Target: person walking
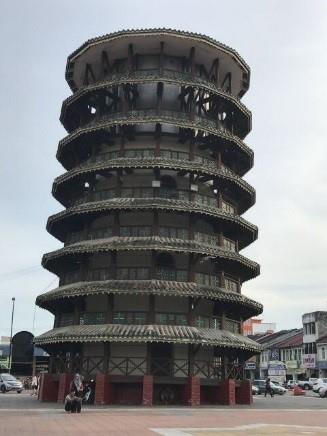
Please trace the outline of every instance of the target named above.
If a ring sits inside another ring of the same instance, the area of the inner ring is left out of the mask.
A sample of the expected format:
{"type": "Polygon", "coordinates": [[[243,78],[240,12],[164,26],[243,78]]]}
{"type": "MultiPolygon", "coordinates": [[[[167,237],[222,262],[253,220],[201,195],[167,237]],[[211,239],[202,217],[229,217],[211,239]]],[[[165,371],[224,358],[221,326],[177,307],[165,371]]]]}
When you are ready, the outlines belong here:
{"type": "Polygon", "coordinates": [[[32,391],[31,395],[37,395],[38,391],[38,378],[36,374],[32,377],[32,391]]]}
{"type": "Polygon", "coordinates": [[[271,382],[269,376],[266,380],[265,385],[265,396],[264,394],[265,398],[268,392],[272,398],[274,395],[274,394],[271,384],[271,382]]]}

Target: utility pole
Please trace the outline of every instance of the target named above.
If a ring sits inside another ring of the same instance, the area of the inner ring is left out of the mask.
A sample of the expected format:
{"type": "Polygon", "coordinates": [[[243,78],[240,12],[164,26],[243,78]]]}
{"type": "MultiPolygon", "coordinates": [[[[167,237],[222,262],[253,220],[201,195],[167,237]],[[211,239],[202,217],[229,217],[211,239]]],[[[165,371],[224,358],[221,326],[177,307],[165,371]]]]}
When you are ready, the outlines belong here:
{"type": "Polygon", "coordinates": [[[11,325],[10,342],[9,359],[9,363],[8,365],[9,369],[9,373],[11,373],[12,357],[12,341],[13,323],[14,315],[15,301],[15,297],[12,297],[12,308],[11,325]]]}

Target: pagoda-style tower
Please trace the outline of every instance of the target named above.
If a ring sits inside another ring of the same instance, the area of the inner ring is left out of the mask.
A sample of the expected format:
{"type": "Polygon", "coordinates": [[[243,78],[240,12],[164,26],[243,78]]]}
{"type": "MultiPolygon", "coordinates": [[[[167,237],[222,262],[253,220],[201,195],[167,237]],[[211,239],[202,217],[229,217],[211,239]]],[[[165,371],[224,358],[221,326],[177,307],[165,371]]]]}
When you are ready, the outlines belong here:
{"type": "Polygon", "coordinates": [[[37,304],[55,314],[54,328],[35,339],[51,356],[51,374],[81,372],[86,378],[97,377],[96,402],[127,403],[180,403],[197,404],[201,402],[223,401],[223,387],[228,379],[243,380],[244,361],[259,351],[259,345],[242,335],[242,321],[262,312],[262,306],[241,294],[242,283],[259,275],[259,265],[241,255],[240,251],[257,238],[257,228],[240,216],[255,203],[255,190],[241,177],[253,166],[253,151],[242,141],[251,129],[251,112],[239,101],[249,87],[250,68],[234,50],[206,36],[171,30],[122,31],[89,40],[68,57],[66,78],[73,93],[63,104],[60,119],[69,134],[59,143],[57,158],[67,171],[53,182],[53,195],[66,209],[48,219],[47,230],[64,244],[63,248],[44,255],[43,266],[59,277],[59,287],[38,297],[37,304]]]}

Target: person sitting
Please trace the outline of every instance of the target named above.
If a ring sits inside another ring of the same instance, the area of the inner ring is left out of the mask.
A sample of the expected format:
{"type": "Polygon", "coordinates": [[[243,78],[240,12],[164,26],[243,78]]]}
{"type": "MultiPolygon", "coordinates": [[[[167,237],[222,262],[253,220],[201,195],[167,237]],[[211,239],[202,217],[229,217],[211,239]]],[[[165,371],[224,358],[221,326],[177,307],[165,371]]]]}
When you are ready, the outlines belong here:
{"type": "Polygon", "coordinates": [[[75,391],[73,388],[70,393],[66,396],[65,401],[65,410],[66,412],[75,413],[80,413],[81,411],[81,406],[82,400],[80,397],[76,396],[75,391]]]}

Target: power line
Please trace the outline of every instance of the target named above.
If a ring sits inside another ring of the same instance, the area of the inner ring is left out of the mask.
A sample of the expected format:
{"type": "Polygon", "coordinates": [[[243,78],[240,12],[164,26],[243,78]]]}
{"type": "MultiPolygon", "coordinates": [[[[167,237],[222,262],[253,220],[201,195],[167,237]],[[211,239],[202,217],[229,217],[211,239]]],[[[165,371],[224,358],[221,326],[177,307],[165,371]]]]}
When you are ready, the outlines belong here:
{"type": "Polygon", "coordinates": [[[9,272],[3,273],[0,274],[0,280],[5,279],[3,280],[15,278],[29,274],[33,273],[42,268],[41,265],[35,265],[37,266],[33,266],[26,268],[20,269],[9,272]]]}
{"type": "MultiPolygon", "coordinates": [[[[36,312],[37,306],[38,305],[34,304],[33,322],[32,327],[32,332],[33,336],[35,332],[35,328],[36,312]]],[[[40,291],[41,294],[45,292],[57,279],[58,278],[54,278],[45,288],[40,291]]]]}

